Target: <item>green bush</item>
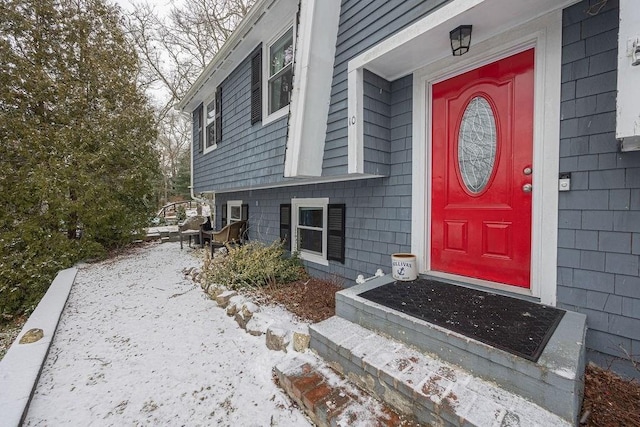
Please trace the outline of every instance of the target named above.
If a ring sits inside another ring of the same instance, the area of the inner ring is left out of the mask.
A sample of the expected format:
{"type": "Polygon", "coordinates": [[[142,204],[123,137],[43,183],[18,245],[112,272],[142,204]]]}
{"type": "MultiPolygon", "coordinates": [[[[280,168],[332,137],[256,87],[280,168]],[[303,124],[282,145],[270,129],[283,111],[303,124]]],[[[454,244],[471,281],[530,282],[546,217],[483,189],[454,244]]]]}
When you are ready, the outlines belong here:
{"type": "Polygon", "coordinates": [[[6,230],[0,234],[0,307],[0,324],[18,314],[28,314],[33,311],[58,271],[70,267],[81,259],[101,257],[105,255],[105,249],[94,242],[83,240],[68,239],[65,233],[47,231],[32,222],[25,222],[20,230],[6,230]]]}
{"type": "Polygon", "coordinates": [[[237,247],[229,247],[227,255],[217,254],[212,259],[205,261],[204,272],[205,283],[212,284],[221,284],[233,289],[237,289],[287,283],[307,277],[307,274],[297,254],[287,256],[281,242],[276,241],[268,246],[259,242],[253,242],[237,247]]]}
{"type": "Polygon", "coordinates": [[[118,8],[100,0],[52,0],[34,1],[16,0],[0,4],[0,118],[0,320],[31,312],[59,270],[71,266],[80,260],[104,256],[107,251],[123,247],[140,235],[155,207],[154,186],[159,170],[159,158],[154,146],[157,134],[153,110],[138,80],[140,69],[138,57],[124,30],[118,8]]]}
{"type": "Polygon", "coordinates": [[[184,206],[178,206],[176,210],[176,220],[179,222],[184,221],[186,218],[186,210],[184,206]]]}

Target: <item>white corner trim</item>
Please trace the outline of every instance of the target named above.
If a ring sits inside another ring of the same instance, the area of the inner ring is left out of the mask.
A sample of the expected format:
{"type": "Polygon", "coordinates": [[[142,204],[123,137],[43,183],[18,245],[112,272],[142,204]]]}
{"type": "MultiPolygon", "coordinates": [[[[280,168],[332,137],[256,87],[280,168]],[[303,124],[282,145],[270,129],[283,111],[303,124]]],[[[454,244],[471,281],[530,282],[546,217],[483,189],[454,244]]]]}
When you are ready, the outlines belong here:
{"type": "Polygon", "coordinates": [[[352,68],[349,62],[348,81],[348,114],[347,118],[348,122],[348,174],[359,174],[364,173],[364,133],[363,118],[364,114],[363,101],[363,68],[352,68]]]}
{"type": "MultiPolygon", "coordinates": [[[[640,11],[637,0],[620,0],[620,21],[618,47],[617,74],[616,138],[623,139],[622,151],[635,151],[640,149],[640,118],[638,112],[640,108],[640,102],[637,89],[640,85],[640,65],[632,65],[634,58],[634,51],[640,50],[640,11]]],[[[636,60],[640,59],[640,52],[635,54],[636,60]]]]}
{"type": "Polygon", "coordinates": [[[536,70],[536,82],[544,82],[536,85],[536,91],[534,139],[534,164],[542,165],[537,176],[534,172],[534,199],[532,249],[532,290],[539,295],[542,303],[555,306],[557,302],[557,258],[558,236],[558,188],[560,129],[562,44],[562,10],[557,10],[547,16],[546,25],[538,40],[539,45],[536,54],[536,60],[539,66],[536,70]]]}
{"type": "Polygon", "coordinates": [[[300,8],[300,23],[297,29],[292,96],[290,106],[289,127],[286,147],[284,173],[284,177],[319,177],[322,173],[322,161],[327,128],[327,118],[329,112],[332,80],[339,20],[340,0],[302,0],[300,8]]]}
{"type": "Polygon", "coordinates": [[[531,295],[539,298],[543,304],[555,305],[557,294],[557,251],[558,203],[557,180],[559,167],[560,115],[560,85],[562,37],[562,10],[557,10],[544,16],[493,37],[476,45],[469,54],[458,58],[448,57],[422,68],[414,73],[413,106],[413,144],[412,163],[414,167],[412,182],[412,252],[416,254],[420,272],[431,274],[429,257],[430,249],[429,239],[431,223],[430,211],[431,189],[431,133],[431,86],[435,83],[532,47],[536,48],[535,65],[533,183],[532,241],[531,264],[531,295]],[[415,165],[427,165],[421,169],[415,165]]]}
{"type": "Polygon", "coordinates": [[[431,110],[431,97],[424,77],[414,73],[413,80],[413,102],[412,133],[413,137],[412,144],[412,171],[411,250],[416,257],[418,272],[424,272],[429,270],[426,239],[430,235],[427,211],[429,207],[428,200],[431,200],[431,186],[426,184],[426,179],[431,176],[431,165],[427,142],[431,138],[426,134],[431,127],[431,117],[426,112],[431,110]],[[418,165],[424,166],[420,169],[418,165]]]}

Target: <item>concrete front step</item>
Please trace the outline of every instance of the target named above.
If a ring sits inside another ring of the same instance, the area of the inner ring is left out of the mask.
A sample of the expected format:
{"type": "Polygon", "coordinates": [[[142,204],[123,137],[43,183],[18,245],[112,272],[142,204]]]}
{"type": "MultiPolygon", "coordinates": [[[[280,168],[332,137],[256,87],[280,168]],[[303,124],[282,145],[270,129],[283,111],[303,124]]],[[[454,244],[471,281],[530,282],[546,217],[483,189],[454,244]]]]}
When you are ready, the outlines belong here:
{"type": "Polygon", "coordinates": [[[537,362],[530,361],[476,340],[361,298],[359,294],[375,287],[393,282],[392,278],[384,276],[336,293],[336,315],[368,329],[379,332],[452,364],[461,367],[472,375],[498,384],[502,389],[523,397],[572,423],[576,422],[579,415],[584,384],[583,380],[585,357],[586,318],[582,313],[566,312],[537,362]]]}
{"type": "Polygon", "coordinates": [[[420,422],[430,425],[457,426],[569,426],[574,424],[520,396],[505,390],[493,382],[484,380],[457,366],[388,338],[347,320],[335,316],[322,322],[310,326],[311,348],[321,356],[336,370],[358,385],[400,412],[416,418],[420,422]]]}

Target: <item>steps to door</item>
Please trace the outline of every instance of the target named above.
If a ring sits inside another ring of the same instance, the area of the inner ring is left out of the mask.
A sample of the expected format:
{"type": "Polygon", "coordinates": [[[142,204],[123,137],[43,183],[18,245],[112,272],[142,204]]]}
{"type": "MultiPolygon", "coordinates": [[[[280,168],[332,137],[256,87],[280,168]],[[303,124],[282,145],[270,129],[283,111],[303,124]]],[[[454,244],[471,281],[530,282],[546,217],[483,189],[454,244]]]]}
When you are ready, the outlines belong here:
{"type": "Polygon", "coordinates": [[[517,395],[500,388],[497,384],[483,380],[458,367],[378,334],[344,319],[335,316],[320,323],[310,326],[311,338],[311,347],[335,369],[359,386],[392,406],[400,412],[414,416],[422,423],[433,425],[460,426],[571,426],[570,422],[517,395]]]}
{"type": "Polygon", "coordinates": [[[567,312],[537,362],[532,362],[459,334],[390,309],[359,297],[360,293],[393,281],[386,276],[336,293],[336,317],[311,326],[311,348],[359,385],[404,413],[413,414],[422,422],[449,425],[573,425],[578,417],[582,398],[585,351],[586,317],[577,313],[567,312]]]}

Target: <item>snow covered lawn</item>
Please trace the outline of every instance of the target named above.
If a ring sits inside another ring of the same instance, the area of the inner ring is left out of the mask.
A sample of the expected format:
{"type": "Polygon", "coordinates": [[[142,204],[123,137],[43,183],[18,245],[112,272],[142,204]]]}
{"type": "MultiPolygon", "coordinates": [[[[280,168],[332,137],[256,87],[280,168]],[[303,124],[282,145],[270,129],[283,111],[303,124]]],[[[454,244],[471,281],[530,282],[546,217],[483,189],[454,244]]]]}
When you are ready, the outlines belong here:
{"type": "Polygon", "coordinates": [[[182,268],[200,266],[201,262],[190,249],[180,250],[178,242],[151,245],[102,263],[81,266],[53,342],[24,425],[96,425],[167,425],[302,426],[310,424],[301,411],[291,405],[289,400],[272,381],[272,366],[294,355],[266,349],[264,336],[256,337],[249,335],[195,284],[181,274],[182,268]]]}

